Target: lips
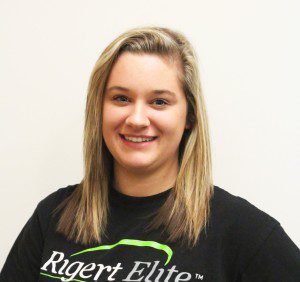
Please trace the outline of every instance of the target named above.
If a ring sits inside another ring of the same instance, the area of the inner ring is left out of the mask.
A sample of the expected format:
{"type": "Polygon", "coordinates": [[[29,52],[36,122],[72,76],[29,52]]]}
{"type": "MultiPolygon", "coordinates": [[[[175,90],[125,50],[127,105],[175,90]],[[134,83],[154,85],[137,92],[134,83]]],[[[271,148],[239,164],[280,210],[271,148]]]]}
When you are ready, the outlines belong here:
{"type": "MultiPolygon", "coordinates": [[[[136,138],[153,138],[153,140],[157,138],[157,136],[149,136],[141,135],[141,136],[127,135],[128,136],[136,138]]],[[[122,134],[118,134],[124,139],[125,139],[125,136],[122,134]]]]}
{"type": "Polygon", "coordinates": [[[128,149],[130,148],[136,150],[147,150],[145,149],[150,148],[154,145],[152,144],[156,144],[157,135],[154,139],[153,139],[149,141],[141,142],[136,142],[128,140],[125,139],[124,135],[120,134],[119,134],[122,145],[123,143],[128,149]]]}

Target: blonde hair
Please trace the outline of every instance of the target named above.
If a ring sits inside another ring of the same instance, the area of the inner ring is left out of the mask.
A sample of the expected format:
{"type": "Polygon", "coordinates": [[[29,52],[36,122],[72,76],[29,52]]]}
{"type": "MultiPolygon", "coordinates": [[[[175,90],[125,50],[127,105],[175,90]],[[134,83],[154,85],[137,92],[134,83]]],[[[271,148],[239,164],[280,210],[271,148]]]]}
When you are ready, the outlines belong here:
{"type": "Polygon", "coordinates": [[[179,80],[185,93],[188,104],[187,119],[192,126],[184,132],[179,147],[179,167],[177,179],[166,200],[146,227],[147,232],[153,229],[162,228],[168,242],[173,242],[181,239],[182,243],[186,242],[189,248],[195,246],[199,238],[201,231],[206,229],[210,215],[210,199],[213,195],[213,188],[209,131],[205,105],[201,88],[196,55],[190,43],[182,33],[167,28],[154,26],[132,28],[120,35],[106,47],[95,64],[89,80],[85,116],[84,139],[83,149],[85,169],[84,176],[72,194],[61,203],[55,210],[56,212],[64,207],[55,230],[64,235],[69,239],[84,245],[102,242],[103,236],[107,236],[106,231],[109,212],[108,194],[113,174],[113,158],[106,146],[102,134],[102,109],[104,92],[109,75],[114,63],[122,52],[154,54],[174,59],[180,62],[179,80]]]}

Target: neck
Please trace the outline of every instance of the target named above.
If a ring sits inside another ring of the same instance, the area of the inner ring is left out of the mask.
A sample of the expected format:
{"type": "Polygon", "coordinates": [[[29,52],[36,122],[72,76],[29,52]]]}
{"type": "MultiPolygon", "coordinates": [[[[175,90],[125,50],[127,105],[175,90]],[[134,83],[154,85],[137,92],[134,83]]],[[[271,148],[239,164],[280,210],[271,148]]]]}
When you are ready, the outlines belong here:
{"type": "Polygon", "coordinates": [[[167,165],[158,168],[153,171],[149,171],[142,173],[137,173],[136,171],[130,170],[119,165],[115,163],[114,166],[114,172],[113,187],[120,192],[126,195],[140,197],[144,197],[154,195],[163,192],[172,187],[174,187],[176,179],[178,172],[178,163],[174,163],[167,165]]]}

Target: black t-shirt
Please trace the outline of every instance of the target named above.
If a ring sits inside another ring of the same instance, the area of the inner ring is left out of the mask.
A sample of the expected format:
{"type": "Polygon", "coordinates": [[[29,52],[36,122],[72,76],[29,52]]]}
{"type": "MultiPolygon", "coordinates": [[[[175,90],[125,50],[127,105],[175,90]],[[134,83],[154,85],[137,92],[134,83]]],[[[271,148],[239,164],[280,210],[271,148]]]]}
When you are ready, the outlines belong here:
{"type": "Polygon", "coordinates": [[[288,236],[278,221],[242,198],[231,194],[218,186],[214,186],[214,195],[211,201],[211,216],[206,234],[201,232],[198,244],[192,249],[186,249],[179,243],[168,243],[163,240],[158,230],[146,234],[143,229],[145,225],[145,216],[160,207],[168,195],[172,188],[161,193],[146,197],[136,197],[125,195],[113,189],[109,192],[110,211],[109,222],[107,232],[109,239],[105,239],[101,245],[83,246],[67,240],[63,235],[57,234],[54,230],[58,217],[51,218],[50,212],[78,186],[74,184],[57,190],[39,202],[33,214],[25,225],[11,248],[0,275],[0,282],[8,282],[87,281],[234,281],[278,281],[282,282],[295,281],[300,281],[300,253],[298,248],[288,236]]]}

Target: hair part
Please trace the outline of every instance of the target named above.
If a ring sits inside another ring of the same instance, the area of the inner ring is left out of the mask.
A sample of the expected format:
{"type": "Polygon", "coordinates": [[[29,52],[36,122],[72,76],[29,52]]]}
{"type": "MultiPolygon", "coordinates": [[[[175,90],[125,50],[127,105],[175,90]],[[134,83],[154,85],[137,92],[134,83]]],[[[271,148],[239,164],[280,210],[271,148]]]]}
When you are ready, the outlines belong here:
{"type": "Polygon", "coordinates": [[[104,94],[109,75],[114,64],[120,55],[125,52],[140,54],[155,54],[172,62],[178,64],[178,78],[186,97],[188,106],[187,121],[191,126],[184,131],[179,147],[179,169],[175,184],[168,197],[164,203],[151,218],[150,222],[145,227],[146,232],[160,228],[167,242],[180,241],[190,247],[195,246],[202,231],[205,231],[209,221],[210,213],[210,200],[213,195],[213,187],[211,161],[211,151],[207,117],[203,94],[201,88],[196,54],[190,43],[182,33],[167,28],[154,26],[132,28],[120,35],[107,46],[98,59],[92,71],[88,85],[85,118],[83,151],[84,157],[84,177],[72,194],[55,209],[54,213],[62,210],[56,229],[57,232],[82,245],[99,244],[103,241],[103,236],[107,237],[106,230],[109,213],[108,193],[113,179],[113,158],[105,144],[102,133],[102,114],[104,94]]]}

